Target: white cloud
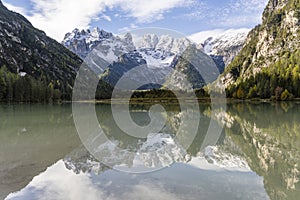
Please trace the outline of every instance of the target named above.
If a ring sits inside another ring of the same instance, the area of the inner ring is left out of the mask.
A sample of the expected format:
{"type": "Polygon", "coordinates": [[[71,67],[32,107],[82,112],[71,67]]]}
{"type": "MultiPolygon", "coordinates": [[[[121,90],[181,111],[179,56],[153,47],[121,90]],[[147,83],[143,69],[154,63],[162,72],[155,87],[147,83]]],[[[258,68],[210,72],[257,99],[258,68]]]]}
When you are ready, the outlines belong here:
{"type": "Polygon", "coordinates": [[[136,29],[139,27],[137,25],[132,23],[132,25],[131,23],[129,27],[127,26],[119,29],[118,31],[121,32],[129,32],[131,30],[136,29]]]}
{"type": "Polygon", "coordinates": [[[64,34],[76,28],[88,28],[92,20],[97,18],[99,14],[105,10],[105,5],[102,1],[96,0],[89,0],[89,2],[78,1],[68,0],[31,0],[34,6],[34,9],[31,16],[27,16],[33,25],[43,30],[50,36],[59,41],[63,38],[64,34]]]}
{"type": "Polygon", "coordinates": [[[9,3],[7,3],[3,1],[3,3],[9,10],[19,13],[25,14],[26,12],[26,10],[24,8],[15,6],[9,3]]]}
{"type": "Polygon", "coordinates": [[[15,193],[10,194],[6,199],[28,199],[25,197],[32,197],[30,199],[41,199],[45,200],[58,199],[77,199],[75,200],[86,199],[94,200],[101,199],[106,199],[104,193],[96,187],[91,181],[90,177],[82,173],[78,175],[74,174],[73,172],[66,169],[63,161],[58,161],[57,163],[50,167],[44,172],[36,177],[24,188],[20,191],[15,193]]]}
{"type": "MultiPolygon", "coordinates": [[[[118,189],[120,190],[113,192],[105,187],[95,184],[92,179],[92,175],[84,173],[76,174],[69,170],[67,170],[63,161],[59,161],[50,167],[44,172],[34,178],[26,187],[19,191],[11,194],[5,200],[28,199],[36,199],[51,200],[55,199],[78,200],[86,199],[89,200],[100,200],[98,199],[107,200],[130,199],[141,199],[150,200],[154,199],[159,200],[164,200],[168,199],[179,200],[180,198],[163,188],[162,184],[147,182],[141,182],[128,187],[123,187],[127,190],[118,189]]],[[[112,184],[116,185],[117,183],[109,180],[108,185],[112,184]]],[[[101,180],[102,184],[105,180],[101,180]]]]}
{"type": "Polygon", "coordinates": [[[111,17],[107,15],[104,15],[103,13],[102,18],[110,22],[112,21],[111,17]]]}
{"type": "Polygon", "coordinates": [[[138,22],[150,22],[154,20],[158,20],[163,18],[164,11],[165,12],[176,7],[182,7],[190,5],[193,1],[191,0],[153,0],[149,1],[133,0],[128,0],[124,2],[122,1],[119,5],[123,11],[127,12],[130,16],[135,18],[138,19],[138,22]]]}
{"type": "MultiPolygon", "coordinates": [[[[187,6],[187,1],[183,0],[154,0],[150,1],[132,0],[91,0],[87,1],[79,0],[30,0],[34,9],[26,13],[25,10],[8,4],[5,4],[12,9],[26,16],[34,26],[45,31],[50,36],[59,41],[63,39],[64,34],[76,28],[88,28],[91,22],[100,19],[111,21],[109,16],[104,14],[106,9],[110,9],[114,8],[119,9],[125,13],[127,17],[131,17],[135,18],[137,23],[142,23],[155,21],[163,18],[164,13],[175,7],[187,6]]],[[[190,2],[194,0],[187,0],[190,2]]]]}
{"type": "MultiPolygon", "coordinates": [[[[251,12],[259,10],[263,10],[266,7],[267,3],[270,0],[253,0],[249,1],[241,0],[231,0],[229,6],[230,9],[233,9],[237,11],[251,12]]],[[[259,14],[261,14],[260,12],[259,14]]]]}
{"type": "Polygon", "coordinates": [[[229,0],[229,2],[223,5],[218,6],[212,5],[206,2],[199,2],[194,5],[194,9],[189,13],[185,14],[186,17],[193,20],[197,19],[199,20],[203,20],[205,26],[206,25],[211,26],[212,24],[216,27],[230,27],[232,28],[248,26],[257,24],[261,22],[261,16],[264,9],[267,4],[268,0],[252,0],[248,1],[242,0],[229,0]]]}
{"type": "Polygon", "coordinates": [[[229,26],[241,26],[247,24],[254,24],[261,23],[262,15],[262,13],[268,2],[268,0],[253,0],[249,1],[241,0],[231,0],[229,5],[226,9],[224,13],[225,13],[225,17],[223,18],[222,23],[226,24],[229,26]],[[234,13],[236,14],[231,14],[234,13]]]}
{"type": "Polygon", "coordinates": [[[218,6],[213,5],[206,0],[153,0],[149,1],[135,0],[90,0],[86,1],[80,0],[29,0],[33,6],[33,10],[26,10],[4,2],[9,9],[19,12],[29,19],[34,26],[46,32],[50,36],[59,41],[63,39],[64,34],[76,28],[83,29],[88,28],[93,21],[105,20],[113,23],[113,19],[105,13],[110,8],[119,13],[114,14],[113,18],[123,18],[132,20],[132,24],[128,25],[124,23],[124,27],[119,29],[119,31],[127,31],[136,28],[143,23],[147,23],[163,19],[166,13],[177,7],[183,7],[188,8],[186,13],[179,13],[178,17],[186,16],[193,21],[200,21],[203,29],[203,25],[209,27],[232,28],[243,27],[260,23],[261,19],[261,14],[268,0],[253,0],[249,1],[241,0],[228,0],[228,3],[218,6]]]}
{"type": "Polygon", "coordinates": [[[218,29],[203,31],[195,33],[187,37],[195,43],[200,44],[202,43],[210,37],[216,38],[216,37],[224,35],[222,34],[229,35],[235,35],[241,33],[246,33],[250,31],[250,29],[246,28],[241,28],[237,29],[226,29],[228,30],[222,29],[218,29]]]}

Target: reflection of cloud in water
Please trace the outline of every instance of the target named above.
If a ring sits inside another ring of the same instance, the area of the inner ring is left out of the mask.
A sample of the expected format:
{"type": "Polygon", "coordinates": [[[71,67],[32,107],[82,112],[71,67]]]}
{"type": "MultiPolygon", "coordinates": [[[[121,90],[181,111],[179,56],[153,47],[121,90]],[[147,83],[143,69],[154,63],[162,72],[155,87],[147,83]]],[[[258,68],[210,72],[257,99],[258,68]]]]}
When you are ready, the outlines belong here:
{"type": "Polygon", "coordinates": [[[63,161],[59,161],[48,169],[43,173],[33,179],[29,185],[22,190],[8,196],[6,200],[51,200],[55,199],[74,200],[80,200],[84,199],[91,200],[118,200],[122,199],[139,200],[167,200],[171,199],[176,200],[187,200],[185,199],[198,200],[200,196],[203,199],[268,199],[263,187],[263,183],[261,178],[251,172],[239,172],[221,171],[203,170],[186,165],[176,164],[169,168],[158,172],[141,175],[137,175],[122,173],[111,170],[107,170],[98,176],[88,173],[82,173],[76,174],[71,171],[66,169],[63,161]]]}
{"type": "MultiPolygon", "coordinates": [[[[60,161],[55,164],[47,169],[47,171],[36,177],[32,181],[29,185],[19,192],[14,193],[9,195],[6,199],[9,200],[14,200],[18,199],[27,200],[41,200],[39,199],[48,200],[58,199],[71,200],[80,200],[84,199],[93,200],[108,200],[131,199],[143,199],[147,200],[158,199],[164,200],[171,199],[177,200],[176,196],[164,190],[160,186],[151,183],[145,182],[132,186],[131,190],[123,193],[117,197],[94,184],[90,174],[84,173],[76,174],[71,171],[67,170],[64,165],[63,161],[60,161]]],[[[105,185],[106,187],[112,184],[109,180],[105,185]]]]}
{"type": "Polygon", "coordinates": [[[160,200],[167,200],[171,199],[176,200],[182,199],[173,194],[165,190],[160,186],[162,185],[157,185],[153,183],[145,182],[141,182],[140,184],[136,185],[133,186],[131,191],[127,192],[126,192],[120,197],[117,199],[129,199],[134,200],[136,199],[151,200],[155,199],[160,200]]]}
{"type": "Polygon", "coordinates": [[[28,200],[41,199],[45,200],[62,199],[72,199],[76,200],[83,199],[91,199],[89,200],[98,199],[103,199],[104,195],[91,181],[90,177],[86,174],[82,173],[77,175],[70,171],[65,168],[63,160],[59,162],[48,168],[45,172],[38,176],[33,179],[29,185],[19,192],[12,194],[7,197],[8,200],[13,199],[21,199],[28,200]]]}

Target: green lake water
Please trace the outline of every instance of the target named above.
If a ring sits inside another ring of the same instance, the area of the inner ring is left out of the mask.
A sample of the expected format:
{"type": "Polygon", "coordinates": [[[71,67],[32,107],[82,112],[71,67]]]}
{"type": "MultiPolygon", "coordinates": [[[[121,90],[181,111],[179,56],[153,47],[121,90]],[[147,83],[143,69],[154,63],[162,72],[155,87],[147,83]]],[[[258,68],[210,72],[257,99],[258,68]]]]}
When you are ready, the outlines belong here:
{"type": "MultiPolygon", "coordinates": [[[[181,108],[175,105],[165,105],[166,113],[160,113],[166,120],[165,125],[161,131],[150,135],[142,139],[127,135],[115,124],[110,105],[96,105],[95,109],[99,123],[110,142],[104,143],[97,143],[97,133],[87,133],[93,144],[94,152],[88,151],[82,136],[78,134],[74,123],[71,104],[55,105],[0,105],[0,199],[15,200],[69,200],[97,200],[115,200],[122,199],[139,200],[162,199],[187,200],[214,199],[285,199],[298,200],[300,195],[300,104],[284,102],[279,104],[263,103],[236,103],[228,104],[225,109],[221,107],[212,112],[211,107],[206,104],[200,104],[200,118],[199,127],[195,129],[190,117],[194,115],[192,108],[188,106],[181,108]],[[194,135],[189,133],[181,137],[185,139],[192,137],[192,142],[186,150],[177,141],[175,136],[180,126],[181,119],[186,116],[192,122],[186,125],[189,130],[197,130],[194,135]],[[223,127],[222,131],[215,136],[216,142],[207,141],[208,136],[208,128],[212,121],[214,126],[223,127]],[[149,169],[148,173],[127,173],[131,169],[149,169]],[[151,170],[158,166],[160,170],[151,170]],[[136,155],[141,156],[138,160],[136,155]]],[[[135,123],[141,126],[149,124],[150,118],[147,113],[150,105],[131,105],[130,114],[135,123]]],[[[120,105],[118,113],[127,108],[120,105]]],[[[90,121],[87,115],[86,122],[88,127],[90,121]]],[[[84,111],[81,117],[86,117],[84,111]]]]}

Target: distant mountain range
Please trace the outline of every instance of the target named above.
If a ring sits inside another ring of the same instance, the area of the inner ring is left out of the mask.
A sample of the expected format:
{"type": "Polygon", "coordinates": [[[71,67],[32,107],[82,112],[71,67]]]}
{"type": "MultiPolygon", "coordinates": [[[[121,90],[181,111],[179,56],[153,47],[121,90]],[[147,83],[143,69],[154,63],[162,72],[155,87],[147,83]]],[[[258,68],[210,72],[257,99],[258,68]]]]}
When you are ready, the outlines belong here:
{"type": "Polygon", "coordinates": [[[170,65],[176,54],[182,53],[190,44],[188,40],[184,38],[180,39],[175,39],[167,35],[159,37],[154,34],[146,34],[141,37],[133,38],[132,34],[128,33],[123,36],[117,36],[98,28],[91,30],[82,30],[76,29],[71,32],[66,34],[62,44],[75,53],[84,59],[91,51],[95,49],[99,53],[109,62],[116,61],[120,55],[131,52],[136,51],[146,60],[149,65],[164,67],[170,65]]]}
{"type": "MultiPolygon", "coordinates": [[[[200,88],[207,85],[197,70],[193,69],[193,66],[183,62],[179,58],[190,46],[194,45],[195,49],[202,58],[206,57],[205,53],[210,55],[220,73],[224,71],[225,66],[233,59],[242,47],[247,35],[247,30],[232,31],[228,31],[214,37],[207,36],[202,42],[195,45],[187,38],[174,38],[168,35],[145,34],[141,36],[138,36],[128,33],[122,36],[117,36],[98,28],[91,30],[83,30],[75,29],[71,32],[66,34],[62,44],[78,55],[83,59],[92,51],[96,52],[97,56],[104,58],[111,65],[102,79],[114,86],[120,77],[126,72],[138,65],[145,64],[149,67],[155,69],[160,75],[165,77],[165,82],[169,84],[176,85],[182,89],[186,88],[185,83],[181,81],[184,77],[178,73],[174,74],[170,74],[173,69],[181,68],[187,78],[192,84],[194,88],[200,88]],[[120,63],[120,57],[122,61],[126,60],[128,63],[120,63]],[[170,80],[169,73],[173,80],[170,80]]],[[[149,73],[140,73],[136,75],[143,79],[149,79],[149,73]]],[[[197,63],[204,69],[203,63],[200,63],[201,58],[197,63]]],[[[149,89],[161,86],[151,86],[149,89]]],[[[216,76],[214,80],[218,77],[216,76]]]]}
{"type": "MultiPolygon", "coordinates": [[[[142,56],[147,62],[149,64],[157,65],[161,62],[161,66],[167,66],[175,56],[177,54],[181,54],[192,42],[187,38],[174,38],[168,35],[159,36],[155,34],[146,34],[142,36],[133,36],[129,33],[124,36],[116,36],[99,28],[95,28],[92,30],[83,30],[75,29],[71,32],[66,34],[62,44],[75,53],[84,59],[93,49],[99,45],[114,46],[121,46],[124,48],[116,50],[111,46],[112,52],[112,61],[116,60],[120,53],[127,53],[134,50],[138,50],[142,56]]],[[[210,35],[207,32],[207,35],[201,34],[200,38],[192,38],[194,42],[198,44],[197,47],[207,54],[211,56],[216,63],[221,72],[223,72],[225,67],[231,62],[241,49],[246,40],[249,29],[238,29],[236,30],[229,30],[210,35]]],[[[105,58],[109,58],[106,54],[105,58]]]]}

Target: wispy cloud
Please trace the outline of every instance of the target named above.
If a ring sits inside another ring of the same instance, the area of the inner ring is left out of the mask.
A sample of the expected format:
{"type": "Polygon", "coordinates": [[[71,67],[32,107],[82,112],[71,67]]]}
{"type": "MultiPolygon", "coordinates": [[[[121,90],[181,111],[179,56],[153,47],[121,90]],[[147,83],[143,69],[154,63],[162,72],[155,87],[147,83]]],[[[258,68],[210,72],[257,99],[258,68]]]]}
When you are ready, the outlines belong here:
{"type": "MultiPolygon", "coordinates": [[[[155,0],[148,1],[136,0],[90,0],[86,1],[82,0],[25,0],[31,3],[31,9],[27,10],[4,2],[7,7],[26,16],[34,26],[45,31],[50,36],[59,41],[63,39],[64,34],[76,28],[82,29],[89,28],[92,24],[104,22],[111,22],[111,27],[121,32],[145,26],[150,23],[150,27],[156,22],[155,26],[161,22],[167,28],[171,27],[176,28],[176,20],[181,21],[180,27],[187,27],[196,32],[196,26],[201,30],[208,30],[217,28],[226,29],[231,28],[250,27],[261,22],[261,15],[268,0],[252,0],[248,1],[244,0],[155,0]]],[[[189,30],[187,32],[192,33],[189,30]]]]}
{"type": "MultiPolygon", "coordinates": [[[[230,0],[229,9],[231,9],[237,11],[251,12],[259,10],[263,10],[267,4],[268,0],[253,0],[249,1],[241,0],[230,0]],[[244,10],[241,10],[242,9],[244,10]]],[[[259,14],[261,14],[260,12],[259,14]]]]}
{"type": "Polygon", "coordinates": [[[61,41],[65,33],[75,28],[88,28],[92,21],[95,21],[103,19],[108,21],[112,21],[111,17],[105,14],[106,9],[117,9],[124,13],[125,16],[134,18],[135,23],[146,23],[158,20],[163,19],[165,13],[176,7],[182,7],[187,6],[187,2],[191,2],[194,0],[153,0],[149,1],[133,0],[91,0],[87,1],[81,0],[30,0],[33,6],[33,10],[27,11],[21,8],[12,6],[12,5],[6,3],[6,6],[26,16],[32,23],[36,27],[43,30],[52,37],[61,41]]]}
{"type": "Polygon", "coordinates": [[[15,6],[9,3],[3,1],[3,3],[9,10],[19,13],[26,14],[26,10],[25,9],[21,7],[15,6]]]}
{"type": "Polygon", "coordinates": [[[121,27],[118,31],[122,33],[123,32],[129,32],[131,30],[136,29],[139,27],[135,24],[134,23],[130,24],[130,26],[126,26],[122,28],[121,27]]]}
{"type": "Polygon", "coordinates": [[[269,0],[252,0],[248,1],[242,0],[231,0],[227,3],[222,4],[218,5],[213,5],[207,1],[203,0],[203,1],[196,3],[193,8],[195,8],[191,12],[183,15],[191,20],[202,20],[209,25],[213,24],[219,27],[241,27],[246,26],[249,24],[257,24],[261,22],[261,15],[268,1],[269,0]]]}
{"type": "Polygon", "coordinates": [[[98,17],[100,13],[104,12],[106,7],[105,2],[97,0],[89,0],[89,2],[69,0],[31,0],[34,6],[33,10],[28,17],[31,22],[37,27],[45,31],[49,35],[54,38],[60,41],[63,37],[65,33],[75,28],[88,28],[90,23],[98,17]]]}
{"type": "Polygon", "coordinates": [[[133,0],[128,0],[119,4],[118,4],[124,12],[127,12],[129,16],[136,18],[138,21],[143,23],[146,22],[151,22],[154,20],[158,20],[163,18],[163,14],[173,8],[178,7],[185,7],[189,5],[195,1],[191,0],[153,0],[149,1],[133,0]]]}

